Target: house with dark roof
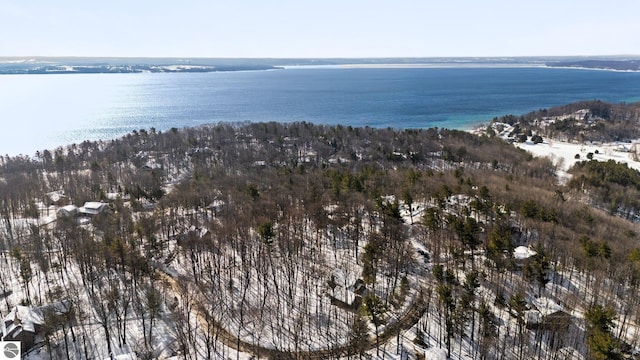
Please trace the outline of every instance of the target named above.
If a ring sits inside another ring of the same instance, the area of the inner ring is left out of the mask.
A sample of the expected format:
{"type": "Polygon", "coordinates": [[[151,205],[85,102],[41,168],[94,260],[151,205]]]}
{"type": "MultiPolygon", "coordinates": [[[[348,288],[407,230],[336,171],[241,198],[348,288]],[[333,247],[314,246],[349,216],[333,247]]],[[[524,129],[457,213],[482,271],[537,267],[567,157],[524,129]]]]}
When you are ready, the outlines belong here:
{"type": "Polygon", "coordinates": [[[571,319],[571,315],[566,312],[561,306],[551,299],[545,297],[533,298],[531,304],[531,309],[525,313],[525,321],[528,328],[531,328],[566,327],[571,319]]]}

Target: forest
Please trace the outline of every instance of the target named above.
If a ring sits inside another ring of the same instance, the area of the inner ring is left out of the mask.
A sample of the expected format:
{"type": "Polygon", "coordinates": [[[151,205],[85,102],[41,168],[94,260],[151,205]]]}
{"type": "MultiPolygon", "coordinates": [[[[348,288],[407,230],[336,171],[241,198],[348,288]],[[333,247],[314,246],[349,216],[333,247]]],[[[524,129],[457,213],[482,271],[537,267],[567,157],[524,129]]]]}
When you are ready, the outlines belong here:
{"type": "MultiPolygon", "coordinates": [[[[640,345],[638,290],[640,283],[640,231],[634,217],[640,174],[619,164],[584,162],[572,170],[572,182],[559,183],[556,166],[549,159],[537,158],[490,133],[483,135],[449,129],[386,129],[325,126],[301,122],[221,124],[163,131],[142,128],[116,140],[83,143],[38,152],[35,158],[0,156],[0,306],[5,341],[10,329],[22,325],[22,349],[26,359],[386,359],[417,359],[441,357],[456,359],[635,359],[640,345]]],[[[640,117],[636,108],[626,121],[636,126],[640,117]]]]}

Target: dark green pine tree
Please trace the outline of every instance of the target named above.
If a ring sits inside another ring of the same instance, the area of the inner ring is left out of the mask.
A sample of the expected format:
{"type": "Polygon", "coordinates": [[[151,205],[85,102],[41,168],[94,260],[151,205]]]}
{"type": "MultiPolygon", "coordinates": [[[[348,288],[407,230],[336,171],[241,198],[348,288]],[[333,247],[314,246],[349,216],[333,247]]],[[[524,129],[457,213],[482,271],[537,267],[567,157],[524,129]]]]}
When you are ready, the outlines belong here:
{"type": "Polygon", "coordinates": [[[524,274],[526,278],[535,282],[538,286],[538,296],[541,296],[541,291],[546,285],[550,281],[548,276],[550,268],[550,257],[541,245],[539,244],[535,248],[536,254],[530,257],[524,269],[524,274]]]}
{"type": "Polygon", "coordinates": [[[589,358],[596,360],[611,360],[622,359],[619,349],[619,341],[613,336],[612,331],[614,326],[613,322],[616,316],[614,309],[604,307],[597,304],[589,308],[585,313],[585,318],[587,333],[587,344],[589,348],[589,358]]]}
{"type": "Polygon", "coordinates": [[[358,355],[360,359],[365,355],[369,342],[369,332],[366,320],[361,314],[355,314],[353,323],[351,327],[351,335],[350,344],[352,348],[354,354],[358,355]]]}

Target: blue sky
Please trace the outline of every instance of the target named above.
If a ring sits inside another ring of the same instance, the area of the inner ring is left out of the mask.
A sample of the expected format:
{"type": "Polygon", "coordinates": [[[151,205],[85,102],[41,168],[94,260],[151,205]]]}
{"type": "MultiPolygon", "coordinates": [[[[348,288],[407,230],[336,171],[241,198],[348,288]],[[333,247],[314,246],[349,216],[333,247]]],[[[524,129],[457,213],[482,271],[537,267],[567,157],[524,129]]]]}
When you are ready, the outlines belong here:
{"type": "Polygon", "coordinates": [[[179,57],[400,57],[463,56],[628,55],[640,55],[640,1],[626,0],[595,1],[545,0],[530,1],[502,0],[326,0],[319,1],[217,0],[150,1],[146,0],[84,1],[76,0],[0,0],[0,56],[156,56],[179,57]]]}

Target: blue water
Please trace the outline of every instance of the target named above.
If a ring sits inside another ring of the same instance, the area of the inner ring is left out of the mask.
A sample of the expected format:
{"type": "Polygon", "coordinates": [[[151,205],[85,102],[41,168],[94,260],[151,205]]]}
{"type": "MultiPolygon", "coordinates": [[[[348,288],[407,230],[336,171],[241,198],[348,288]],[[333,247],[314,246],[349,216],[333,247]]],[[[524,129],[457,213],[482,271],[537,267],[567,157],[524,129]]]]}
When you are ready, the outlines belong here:
{"type": "Polygon", "coordinates": [[[599,99],[614,102],[640,101],[640,73],[546,68],[293,68],[273,71],[165,74],[0,75],[0,154],[34,154],[36,150],[49,149],[86,140],[111,139],[135,130],[154,128],[161,130],[224,121],[304,121],[322,124],[404,128],[442,127],[465,129],[504,114],[518,114],[581,100],[599,99]]]}

